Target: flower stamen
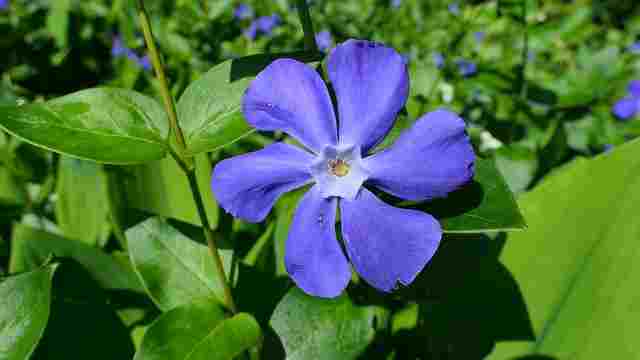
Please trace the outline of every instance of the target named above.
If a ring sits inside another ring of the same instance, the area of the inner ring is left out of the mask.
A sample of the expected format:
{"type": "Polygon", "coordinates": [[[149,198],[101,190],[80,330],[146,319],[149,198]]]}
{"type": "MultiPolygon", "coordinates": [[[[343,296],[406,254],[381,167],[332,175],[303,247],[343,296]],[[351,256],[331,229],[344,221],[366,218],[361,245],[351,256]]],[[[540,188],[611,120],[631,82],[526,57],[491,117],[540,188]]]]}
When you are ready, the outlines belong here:
{"type": "Polygon", "coordinates": [[[333,160],[329,160],[328,163],[328,169],[331,174],[338,177],[343,177],[347,175],[348,175],[350,168],[349,164],[345,161],[341,159],[335,159],[333,160]]]}

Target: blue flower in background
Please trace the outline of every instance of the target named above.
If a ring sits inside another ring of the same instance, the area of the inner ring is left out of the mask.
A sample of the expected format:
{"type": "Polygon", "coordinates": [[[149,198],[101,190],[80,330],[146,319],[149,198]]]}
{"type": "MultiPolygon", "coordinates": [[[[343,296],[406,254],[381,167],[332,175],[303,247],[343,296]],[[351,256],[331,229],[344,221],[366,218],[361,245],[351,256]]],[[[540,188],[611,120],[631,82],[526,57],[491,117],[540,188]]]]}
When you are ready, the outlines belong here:
{"type": "Polygon", "coordinates": [[[125,46],[120,36],[114,36],[112,41],[111,54],[113,58],[125,57],[134,62],[147,71],[151,70],[151,64],[150,60],[148,56],[139,57],[133,50],[125,46]]]}
{"type": "Polygon", "coordinates": [[[465,60],[461,59],[456,61],[456,64],[460,73],[463,77],[469,77],[475,75],[477,72],[477,66],[475,63],[465,60]]]}
{"type": "Polygon", "coordinates": [[[4,10],[8,8],[9,6],[9,0],[0,0],[0,10],[4,10]]]}
{"type": "Polygon", "coordinates": [[[312,185],[299,202],[293,217],[285,247],[285,261],[287,272],[298,286],[308,294],[323,297],[338,297],[351,279],[351,268],[346,256],[364,280],[382,291],[391,291],[399,284],[410,284],[436,252],[443,232],[438,221],[428,213],[390,206],[379,199],[369,188],[373,187],[403,199],[421,201],[443,197],[471,180],[474,173],[474,153],[462,119],[451,111],[439,110],[423,115],[387,149],[371,154],[371,150],[381,141],[392,127],[409,94],[408,69],[400,54],[384,45],[362,40],[350,40],[335,47],[328,57],[328,75],[337,99],[338,124],[328,89],[315,69],[292,59],[279,59],[270,64],[252,81],[242,100],[242,110],[246,120],[258,130],[285,132],[300,142],[305,149],[279,141],[260,150],[220,161],[212,173],[212,190],[221,207],[236,217],[252,222],[263,221],[281,194],[308,185],[312,185]],[[336,236],[335,224],[338,205],[341,213],[341,229],[346,257],[336,236]]]}
{"type": "Polygon", "coordinates": [[[399,8],[402,4],[402,0],[391,0],[390,2],[390,6],[393,8],[399,8]]]}
{"type": "Polygon", "coordinates": [[[603,147],[603,152],[611,152],[609,151],[613,150],[614,146],[615,145],[609,144],[605,144],[603,147]]]}
{"type": "Polygon", "coordinates": [[[486,35],[486,33],[482,31],[476,31],[478,32],[474,32],[473,37],[474,35],[474,38],[477,43],[481,43],[484,39],[486,35]]]}
{"type": "Polygon", "coordinates": [[[438,52],[434,52],[432,55],[432,58],[434,63],[438,69],[442,69],[444,66],[445,62],[445,58],[442,53],[438,52]]]}
{"type": "Polygon", "coordinates": [[[315,39],[319,49],[322,51],[326,51],[330,49],[333,43],[333,39],[331,34],[328,30],[324,30],[316,34],[315,39]]]}
{"type": "Polygon", "coordinates": [[[244,3],[238,4],[234,10],[233,17],[238,20],[242,20],[252,18],[254,15],[253,9],[250,5],[244,3]]]}
{"type": "Polygon", "coordinates": [[[255,39],[259,31],[265,35],[270,35],[274,28],[280,24],[280,17],[276,14],[274,14],[270,16],[263,16],[256,19],[252,22],[248,28],[244,31],[244,35],[251,40],[255,39]]]}
{"type": "Polygon", "coordinates": [[[148,55],[146,55],[142,57],[139,57],[136,61],[143,69],[149,71],[152,69],[152,65],[150,59],[148,55]]]}
{"type": "Polygon", "coordinates": [[[623,120],[627,120],[633,117],[640,112],[640,80],[631,80],[627,88],[629,96],[619,100],[614,104],[612,108],[612,112],[618,119],[623,120]]]}
{"type": "Polygon", "coordinates": [[[629,51],[632,53],[636,54],[640,54],[640,41],[636,42],[629,47],[629,51]]]}
{"type": "Polygon", "coordinates": [[[111,53],[112,57],[117,57],[126,55],[128,51],[131,51],[129,49],[125,47],[123,43],[121,38],[118,36],[114,36],[112,40],[112,44],[111,53]]]}
{"type": "Polygon", "coordinates": [[[458,3],[457,2],[453,2],[448,5],[448,10],[451,14],[456,15],[456,16],[460,14],[460,8],[458,3]]]}

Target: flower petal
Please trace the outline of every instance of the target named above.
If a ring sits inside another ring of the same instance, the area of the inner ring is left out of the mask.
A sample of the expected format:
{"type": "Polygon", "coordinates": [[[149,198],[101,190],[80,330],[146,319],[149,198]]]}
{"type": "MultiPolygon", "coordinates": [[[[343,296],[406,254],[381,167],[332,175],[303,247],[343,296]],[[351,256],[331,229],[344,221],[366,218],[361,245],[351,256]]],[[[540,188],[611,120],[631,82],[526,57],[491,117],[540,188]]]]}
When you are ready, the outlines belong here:
{"type": "Polygon", "coordinates": [[[290,228],[285,251],[285,262],[287,271],[299,288],[311,295],[329,298],[338,296],[347,285],[351,277],[351,271],[348,263],[337,240],[335,229],[337,198],[323,198],[317,186],[314,186],[302,199],[297,208],[290,228]]]}
{"type": "Polygon", "coordinates": [[[422,117],[408,130],[403,133],[390,148],[364,159],[364,166],[370,173],[370,183],[397,197],[409,200],[425,200],[445,196],[471,180],[474,174],[474,152],[468,136],[465,132],[465,125],[463,120],[454,113],[446,110],[437,110],[422,117]]]}
{"type": "Polygon", "coordinates": [[[318,73],[312,68],[300,62],[290,59],[279,59],[270,64],[252,81],[243,98],[242,110],[247,121],[259,130],[273,131],[278,130],[284,131],[298,140],[307,147],[317,152],[321,151],[324,146],[337,144],[336,120],[328,90],[318,73]]]}
{"type": "Polygon", "coordinates": [[[410,284],[433,256],[437,249],[442,236],[442,230],[437,220],[430,215],[416,210],[402,209],[387,205],[366,189],[364,187],[354,201],[341,200],[342,233],[348,255],[356,271],[371,285],[383,291],[392,291],[399,282],[404,285],[410,284]]]}
{"type": "Polygon", "coordinates": [[[382,139],[392,127],[397,114],[402,108],[407,100],[409,89],[409,78],[406,64],[402,56],[393,49],[373,42],[358,40],[348,40],[334,49],[330,55],[328,62],[328,73],[337,97],[339,120],[339,138],[341,144],[360,146],[364,154],[382,139]]]}
{"type": "Polygon", "coordinates": [[[211,186],[216,199],[225,210],[235,216],[250,222],[258,222],[264,219],[280,195],[303,185],[312,178],[307,169],[313,157],[304,151],[293,146],[282,143],[274,143],[258,151],[245,154],[221,161],[215,168],[213,172],[211,186]]]}

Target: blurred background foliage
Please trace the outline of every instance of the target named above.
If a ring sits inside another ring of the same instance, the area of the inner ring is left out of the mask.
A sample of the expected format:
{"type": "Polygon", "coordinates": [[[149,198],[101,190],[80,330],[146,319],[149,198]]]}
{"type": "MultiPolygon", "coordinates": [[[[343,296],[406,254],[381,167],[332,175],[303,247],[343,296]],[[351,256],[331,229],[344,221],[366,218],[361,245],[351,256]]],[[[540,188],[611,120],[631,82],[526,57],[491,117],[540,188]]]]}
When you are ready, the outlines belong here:
{"type": "MultiPolygon", "coordinates": [[[[324,309],[315,321],[330,315],[337,328],[352,320],[363,326],[349,341],[356,353],[336,353],[333,358],[481,359],[492,352],[495,359],[640,358],[639,349],[627,335],[638,312],[638,302],[619,304],[611,299],[637,296],[627,282],[640,276],[633,260],[640,233],[630,214],[638,214],[638,147],[640,99],[631,111],[620,111],[620,100],[635,98],[629,82],[640,77],[640,5],[632,0],[521,0],[466,1],[308,0],[319,43],[326,49],[351,37],[385,42],[406,56],[411,72],[411,96],[385,145],[427,111],[445,106],[461,114],[480,156],[492,158],[519,201],[530,229],[521,234],[448,235],[434,260],[412,287],[392,295],[379,294],[361,282],[350,285],[349,296],[336,302],[336,316],[324,309]],[[625,283],[603,295],[595,295],[609,281],[625,283]],[[607,244],[614,240],[626,254],[607,244]],[[627,271],[608,268],[614,262],[627,271]],[[595,347],[584,349],[584,338],[595,347]],[[589,271],[602,275],[584,278],[589,271]]],[[[187,185],[174,161],[168,158],[148,165],[124,168],[98,165],[46,152],[0,132],[0,274],[32,269],[52,254],[73,257],[98,282],[94,292],[107,291],[117,318],[100,304],[100,318],[113,329],[78,334],[83,340],[123,333],[131,335],[112,340],[121,344],[104,353],[105,359],[130,358],[148,325],[157,317],[159,304],[139,295],[140,287],[128,264],[125,230],[152,212],[173,219],[173,226],[193,239],[201,239],[193,225],[199,225],[187,185]]],[[[52,98],[97,85],[131,88],[159,98],[158,86],[149,66],[133,0],[9,0],[0,11],[0,105],[12,105],[52,98]]],[[[250,9],[239,9],[240,3],[228,0],[174,1],[146,1],[176,98],[193,81],[219,62],[252,54],[289,52],[303,49],[303,36],[293,1],[243,1],[250,9]]],[[[240,307],[252,313],[267,330],[265,352],[283,355],[281,324],[287,320],[276,307],[291,284],[284,276],[283,246],[297,194],[283,198],[266,224],[246,224],[220,212],[209,191],[209,172],[199,174],[201,189],[208,194],[207,212],[229,257],[241,264],[230,269],[240,307]]],[[[63,309],[51,320],[36,358],[64,358],[54,326],[64,326],[64,314],[81,326],[83,316],[92,316],[91,310],[63,309]]],[[[204,163],[256,149],[283,136],[253,133],[222,150],[197,158],[204,163]]],[[[282,301],[295,303],[302,296],[293,289],[282,301]]],[[[69,358],[92,358],[88,346],[69,358]]],[[[333,346],[329,338],[318,346],[333,346]]]]}

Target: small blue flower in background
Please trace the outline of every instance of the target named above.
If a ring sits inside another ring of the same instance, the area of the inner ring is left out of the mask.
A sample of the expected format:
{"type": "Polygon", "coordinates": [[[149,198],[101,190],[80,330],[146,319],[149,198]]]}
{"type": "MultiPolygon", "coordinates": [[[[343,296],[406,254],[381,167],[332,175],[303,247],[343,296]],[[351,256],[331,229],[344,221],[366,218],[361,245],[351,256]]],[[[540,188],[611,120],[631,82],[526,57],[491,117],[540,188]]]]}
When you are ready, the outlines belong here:
{"type": "Polygon", "coordinates": [[[534,62],[536,59],[537,55],[535,51],[533,50],[529,50],[527,54],[527,61],[530,62],[534,62]]]}
{"type": "Polygon", "coordinates": [[[477,66],[475,63],[465,60],[461,59],[456,61],[456,64],[460,73],[463,77],[470,77],[476,74],[477,72],[477,66]]]}
{"type": "Polygon", "coordinates": [[[144,55],[146,56],[140,57],[137,59],[137,63],[145,70],[149,71],[152,69],[152,65],[150,59],[148,55],[144,55]]]}
{"type": "Polygon", "coordinates": [[[112,44],[111,53],[112,57],[117,57],[126,55],[129,50],[129,49],[125,47],[123,43],[121,38],[118,36],[114,36],[112,40],[112,44]]]}
{"type": "Polygon", "coordinates": [[[133,50],[126,47],[120,36],[114,36],[112,40],[111,54],[113,58],[125,57],[137,64],[145,70],[150,71],[152,67],[149,57],[145,56],[141,57],[136,54],[133,50]]]}
{"type": "Polygon", "coordinates": [[[407,66],[399,53],[381,44],[360,40],[349,40],[333,48],[327,62],[328,76],[335,92],[339,124],[327,86],[314,68],[292,59],[279,59],[270,64],[252,81],[242,100],[242,110],[246,120],[256,129],[264,131],[283,131],[299,141],[305,148],[278,142],[257,151],[220,161],[213,171],[211,186],[216,199],[225,210],[237,217],[252,222],[263,221],[281,194],[311,184],[295,210],[285,247],[286,270],[297,286],[309,294],[322,297],[337,297],[351,279],[351,268],[347,259],[366,282],[383,291],[391,291],[399,284],[410,284],[436,252],[442,237],[441,225],[433,216],[420,211],[393,207],[383,202],[369,189],[373,187],[402,199],[420,201],[443,197],[470,181],[473,177],[475,156],[463,120],[452,111],[438,110],[422,116],[387,149],[371,154],[372,150],[390,130],[409,96],[409,78],[407,66]],[[340,207],[341,229],[346,255],[337,239],[335,226],[337,207],[340,207]]]}
{"type": "Polygon", "coordinates": [[[393,8],[399,8],[402,4],[402,0],[391,0],[390,2],[390,6],[393,8]]]}
{"type": "Polygon", "coordinates": [[[638,41],[631,45],[628,50],[632,53],[635,54],[640,54],[640,41],[638,41]]]}
{"type": "Polygon", "coordinates": [[[333,38],[331,34],[328,30],[323,30],[315,35],[315,39],[319,50],[324,51],[322,52],[329,50],[333,44],[333,38]]]}
{"type": "Polygon", "coordinates": [[[269,16],[263,16],[258,18],[254,20],[244,32],[244,35],[251,40],[254,40],[259,32],[265,35],[270,35],[274,28],[280,24],[280,17],[276,14],[269,16]]]}
{"type": "Polygon", "coordinates": [[[9,0],[0,0],[0,10],[4,10],[8,8],[9,6],[9,0]]]}
{"type": "Polygon", "coordinates": [[[243,20],[251,18],[255,15],[254,14],[252,7],[250,5],[243,3],[239,4],[239,6],[238,4],[234,10],[233,17],[238,20],[243,20]]]}
{"type": "Polygon", "coordinates": [[[432,55],[432,58],[434,63],[438,69],[442,69],[444,66],[445,62],[445,58],[442,53],[438,52],[434,52],[432,55]]]}
{"type": "Polygon", "coordinates": [[[484,40],[486,33],[482,31],[476,31],[478,32],[474,32],[473,37],[474,35],[474,38],[477,43],[481,43],[484,40]]]}
{"type": "Polygon", "coordinates": [[[628,96],[619,100],[613,105],[612,109],[612,113],[620,120],[627,120],[633,117],[640,112],[640,80],[633,80],[627,85],[628,96]]]}
{"type": "Polygon", "coordinates": [[[614,147],[614,145],[610,144],[605,144],[603,147],[603,152],[610,152],[614,147]]]}
{"type": "Polygon", "coordinates": [[[451,14],[456,15],[456,16],[460,14],[460,8],[458,3],[457,2],[453,2],[448,5],[448,10],[451,14]]]}

